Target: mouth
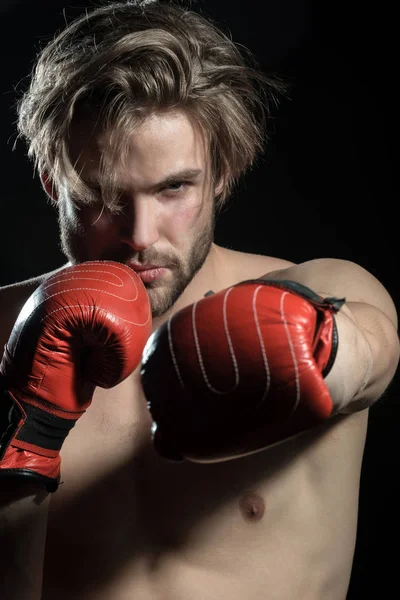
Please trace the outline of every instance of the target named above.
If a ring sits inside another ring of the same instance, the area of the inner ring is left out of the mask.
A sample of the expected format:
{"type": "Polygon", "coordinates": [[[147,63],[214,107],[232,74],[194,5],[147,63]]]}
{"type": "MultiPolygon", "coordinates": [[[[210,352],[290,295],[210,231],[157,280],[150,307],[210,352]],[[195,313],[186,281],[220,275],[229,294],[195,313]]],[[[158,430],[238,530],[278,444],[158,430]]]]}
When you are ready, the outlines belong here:
{"type": "Polygon", "coordinates": [[[133,263],[127,263],[129,267],[136,272],[140,279],[145,283],[150,283],[164,276],[167,272],[168,268],[164,267],[160,267],[155,265],[144,265],[133,263]]]}
{"type": "Polygon", "coordinates": [[[137,272],[139,272],[156,269],[161,268],[160,266],[150,264],[146,265],[139,264],[137,263],[133,263],[129,262],[128,265],[130,268],[137,272]]]}

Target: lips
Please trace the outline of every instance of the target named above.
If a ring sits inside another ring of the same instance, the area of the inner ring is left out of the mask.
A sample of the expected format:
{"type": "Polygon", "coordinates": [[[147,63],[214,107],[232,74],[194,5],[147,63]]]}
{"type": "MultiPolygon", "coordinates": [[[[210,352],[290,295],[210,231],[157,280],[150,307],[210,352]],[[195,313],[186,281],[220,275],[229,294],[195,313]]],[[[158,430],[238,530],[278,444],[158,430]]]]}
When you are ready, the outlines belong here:
{"type": "Polygon", "coordinates": [[[129,263],[128,266],[133,269],[133,270],[138,272],[156,269],[162,268],[156,265],[142,265],[129,263]]]}
{"type": "Polygon", "coordinates": [[[167,272],[167,268],[153,265],[143,265],[128,263],[128,266],[137,273],[141,280],[145,283],[151,283],[160,278],[164,276],[167,272]]]}

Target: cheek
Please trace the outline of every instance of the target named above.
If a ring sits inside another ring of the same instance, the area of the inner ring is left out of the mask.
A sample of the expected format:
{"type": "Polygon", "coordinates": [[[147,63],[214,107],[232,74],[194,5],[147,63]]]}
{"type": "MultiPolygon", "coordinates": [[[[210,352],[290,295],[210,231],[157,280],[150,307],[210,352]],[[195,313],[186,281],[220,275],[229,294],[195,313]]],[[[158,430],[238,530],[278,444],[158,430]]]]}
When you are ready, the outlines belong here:
{"type": "Polygon", "coordinates": [[[83,227],[85,233],[85,237],[83,241],[88,255],[94,258],[101,258],[111,251],[111,249],[117,246],[119,242],[118,229],[111,219],[110,214],[101,214],[97,211],[92,211],[93,214],[85,216],[83,227]]]}
{"type": "Polygon", "coordinates": [[[100,238],[107,239],[116,235],[117,228],[116,224],[107,211],[87,207],[81,210],[78,218],[82,229],[84,231],[85,235],[91,238],[100,238]]]}
{"type": "Polygon", "coordinates": [[[175,238],[186,238],[193,232],[197,231],[205,221],[205,219],[210,218],[206,209],[205,203],[198,203],[198,204],[171,211],[167,218],[169,231],[173,233],[175,238]]]}
{"type": "Polygon", "coordinates": [[[176,223],[177,228],[182,229],[186,229],[185,230],[193,228],[201,214],[201,210],[197,207],[192,207],[179,212],[175,216],[174,222],[176,223]]]}
{"type": "Polygon", "coordinates": [[[112,222],[108,213],[92,207],[84,207],[77,211],[72,205],[64,207],[61,215],[61,225],[71,241],[83,249],[90,250],[90,256],[95,256],[105,247],[113,241],[116,235],[115,225],[112,222]]]}
{"type": "Polygon", "coordinates": [[[94,230],[101,234],[106,232],[110,225],[110,218],[108,214],[104,211],[91,207],[85,207],[79,211],[78,218],[84,230],[87,232],[94,230]]]}

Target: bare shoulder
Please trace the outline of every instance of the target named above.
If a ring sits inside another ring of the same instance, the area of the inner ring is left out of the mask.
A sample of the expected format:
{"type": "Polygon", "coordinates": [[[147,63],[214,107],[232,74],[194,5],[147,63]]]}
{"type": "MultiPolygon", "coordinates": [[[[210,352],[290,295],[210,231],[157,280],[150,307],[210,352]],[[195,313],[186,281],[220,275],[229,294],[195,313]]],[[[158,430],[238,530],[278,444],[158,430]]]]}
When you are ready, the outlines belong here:
{"type": "Polygon", "coordinates": [[[48,277],[60,269],[48,273],[42,274],[24,281],[18,282],[0,287],[0,348],[3,348],[9,337],[15,322],[23,306],[30,296],[41,283],[48,277]]]}
{"type": "Polygon", "coordinates": [[[288,268],[296,264],[285,259],[269,256],[242,252],[224,248],[220,248],[224,256],[224,260],[231,265],[232,277],[237,281],[241,281],[247,279],[257,279],[271,272],[288,268]]]}

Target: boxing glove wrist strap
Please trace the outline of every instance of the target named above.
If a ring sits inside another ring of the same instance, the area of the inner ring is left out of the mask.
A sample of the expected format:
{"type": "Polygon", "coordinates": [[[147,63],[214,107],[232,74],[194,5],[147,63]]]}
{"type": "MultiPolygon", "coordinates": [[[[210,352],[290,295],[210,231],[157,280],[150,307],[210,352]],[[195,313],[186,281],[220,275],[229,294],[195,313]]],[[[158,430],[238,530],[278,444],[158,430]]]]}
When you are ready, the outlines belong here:
{"type": "Polygon", "coordinates": [[[34,452],[43,456],[52,457],[57,456],[67,435],[76,423],[76,419],[66,419],[54,415],[28,403],[21,401],[17,402],[9,392],[2,390],[0,404],[0,460],[2,459],[10,443],[19,448],[34,452]]]}
{"type": "MultiPolygon", "coordinates": [[[[318,316],[322,315],[318,310],[324,310],[329,309],[334,315],[341,309],[345,302],[345,298],[329,297],[323,297],[318,294],[308,287],[298,282],[290,280],[283,280],[271,278],[270,279],[262,277],[261,279],[249,280],[239,283],[238,286],[249,283],[261,283],[284,289],[298,295],[308,301],[318,311],[318,316]]],[[[335,318],[333,318],[332,344],[331,351],[328,361],[322,371],[323,379],[327,376],[333,366],[336,356],[338,348],[338,332],[335,318]]],[[[320,319],[318,319],[315,332],[316,338],[320,324],[320,319]]]]}

